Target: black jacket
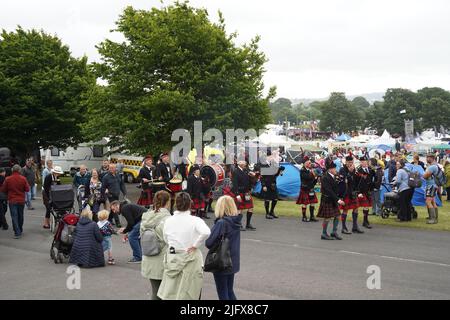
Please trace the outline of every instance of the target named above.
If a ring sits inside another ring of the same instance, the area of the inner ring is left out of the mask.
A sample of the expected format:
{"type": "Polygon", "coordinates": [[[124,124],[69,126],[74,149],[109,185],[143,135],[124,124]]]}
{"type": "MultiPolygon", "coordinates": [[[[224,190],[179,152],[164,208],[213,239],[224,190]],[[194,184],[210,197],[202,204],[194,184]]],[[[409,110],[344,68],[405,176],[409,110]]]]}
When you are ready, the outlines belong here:
{"type": "Polygon", "coordinates": [[[380,167],[376,167],[376,170],[374,171],[373,184],[373,188],[377,190],[380,190],[384,174],[384,172],[382,168],[380,167]]]}
{"type": "Polygon", "coordinates": [[[168,183],[173,177],[172,169],[171,168],[169,164],[166,165],[166,164],[162,162],[157,165],[156,173],[158,178],[162,176],[164,182],[168,183]]]}
{"type": "Polygon", "coordinates": [[[340,198],[338,195],[338,184],[335,178],[332,177],[329,173],[325,173],[321,180],[321,188],[322,196],[321,201],[323,201],[326,203],[330,203],[337,207],[338,203],[337,203],[340,198]]]}
{"type": "Polygon", "coordinates": [[[396,177],[397,170],[396,167],[396,161],[394,160],[390,160],[389,164],[389,168],[388,175],[389,182],[392,182],[393,178],[396,177]]]}
{"type": "Polygon", "coordinates": [[[362,167],[358,167],[356,171],[356,180],[355,178],[356,186],[356,190],[358,193],[367,194],[371,191],[373,190],[373,184],[374,172],[371,168],[367,168],[368,171],[366,173],[362,167]]]}
{"type": "Polygon", "coordinates": [[[121,191],[125,197],[127,192],[127,191],[123,180],[117,172],[116,175],[112,175],[110,172],[103,177],[102,182],[102,194],[105,194],[105,191],[108,190],[109,195],[107,196],[111,196],[117,199],[119,198],[120,194],[121,191]]]}
{"type": "Polygon", "coordinates": [[[317,179],[313,174],[312,170],[310,170],[305,167],[304,167],[300,170],[301,184],[301,188],[308,191],[314,188],[317,182],[317,179]]]}
{"type": "Polygon", "coordinates": [[[123,232],[123,233],[127,233],[131,231],[135,225],[141,222],[142,214],[148,210],[144,207],[134,204],[126,203],[128,204],[121,204],[120,207],[120,212],[122,216],[126,219],[127,223],[127,225],[123,232]]]}
{"type": "Polygon", "coordinates": [[[102,166],[99,170],[98,168],[98,172],[100,181],[102,181],[105,175],[109,173],[109,168],[105,168],[102,166]]]}
{"type": "MultiPolygon", "coordinates": [[[[7,200],[7,195],[5,193],[1,192],[0,193],[0,201],[4,201],[7,200]]],[[[1,187],[5,180],[5,177],[0,175],[0,187],[1,187]]]]}
{"type": "MultiPolygon", "coordinates": [[[[276,173],[271,175],[261,175],[260,181],[261,183],[261,187],[267,187],[268,189],[272,189],[276,190],[276,181],[281,172],[281,167],[279,167],[276,173]]],[[[269,165],[262,165],[260,166],[261,170],[262,170],[269,167],[269,165]]]]}
{"type": "Polygon", "coordinates": [[[57,184],[55,185],[60,185],[61,183],[59,179],[57,181],[53,176],[53,174],[49,174],[45,177],[44,181],[43,186],[45,197],[46,195],[48,199],[50,198],[50,194],[51,186],[57,184]]]}
{"type": "Polygon", "coordinates": [[[232,263],[232,270],[228,272],[220,272],[216,273],[221,275],[228,274],[233,274],[239,272],[240,268],[240,229],[242,218],[242,214],[235,216],[225,216],[221,219],[216,219],[215,223],[211,229],[211,233],[208,239],[206,240],[205,245],[210,250],[219,240],[223,233],[229,240],[229,245],[232,263]]]}
{"type": "Polygon", "coordinates": [[[351,172],[349,171],[348,167],[344,165],[340,170],[339,173],[339,182],[338,193],[340,197],[345,198],[346,196],[350,196],[350,198],[355,190],[356,177],[356,173],[355,171],[351,172]]]}
{"type": "Polygon", "coordinates": [[[96,223],[87,218],[82,217],[77,224],[74,236],[74,241],[70,255],[70,263],[84,267],[101,267],[105,265],[105,260],[102,245],[103,237],[96,223]]]}
{"type": "Polygon", "coordinates": [[[190,195],[192,199],[201,199],[203,195],[202,188],[202,182],[200,177],[198,178],[193,175],[193,174],[188,177],[187,184],[187,188],[186,192],[190,195]]]}
{"type": "Polygon", "coordinates": [[[154,179],[155,180],[159,179],[156,173],[156,167],[153,166],[149,169],[148,167],[144,166],[139,171],[138,179],[141,183],[142,184],[142,188],[145,190],[149,188],[149,182],[145,183],[141,180],[144,178],[150,180],[154,179]]]}
{"type": "Polygon", "coordinates": [[[250,192],[251,186],[249,173],[248,169],[241,170],[238,166],[234,171],[232,177],[232,192],[236,195],[240,194],[241,193],[246,193],[250,192]]]}

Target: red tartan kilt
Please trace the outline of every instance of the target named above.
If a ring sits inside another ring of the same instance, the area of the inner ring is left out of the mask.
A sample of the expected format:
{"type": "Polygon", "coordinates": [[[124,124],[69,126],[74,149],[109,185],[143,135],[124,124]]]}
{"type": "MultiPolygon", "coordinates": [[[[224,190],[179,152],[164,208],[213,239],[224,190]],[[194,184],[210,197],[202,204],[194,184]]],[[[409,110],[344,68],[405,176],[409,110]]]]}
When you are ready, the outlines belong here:
{"type": "Polygon", "coordinates": [[[236,205],[238,210],[241,210],[250,209],[254,207],[253,202],[253,200],[250,194],[250,199],[249,201],[245,201],[245,194],[239,194],[242,200],[240,203],[237,199],[237,197],[234,197],[236,205]]]}
{"type": "Polygon", "coordinates": [[[339,209],[338,206],[335,206],[331,203],[327,203],[323,201],[321,201],[317,216],[317,217],[326,219],[333,218],[340,215],[339,209]]]}
{"type": "Polygon", "coordinates": [[[199,199],[193,198],[191,204],[191,210],[205,209],[205,203],[203,199],[199,199]]]}
{"type": "Polygon", "coordinates": [[[212,198],[213,196],[212,190],[211,192],[207,193],[205,196],[205,200],[208,200],[212,198]]]}
{"type": "Polygon", "coordinates": [[[369,208],[372,207],[372,201],[371,197],[369,197],[365,194],[364,193],[362,198],[358,198],[358,203],[359,207],[369,208]]]}
{"type": "Polygon", "coordinates": [[[149,206],[153,204],[153,193],[151,189],[147,189],[142,191],[141,192],[140,198],[138,199],[137,204],[143,206],[149,206]]]}
{"type": "Polygon", "coordinates": [[[299,196],[296,203],[297,204],[301,205],[299,204],[306,205],[319,203],[316,195],[314,192],[314,197],[311,199],[310,200],[309,193],[301,189],[300,192],[299,196]]]}
{"type": "Polygon", "coordinates": [[[352,199],[348,196],[346,196],[343,201],[345,202],[345,205],[343,206],[339,206],[339,209],[342,210],[351,210],[359,208],[358,199],[352,199]]]}
{"type": "Polygon", "coordinates": [[[225,195],[230,196],[234,198],[235,198],[235,196],[231,190],[231,188],[229,187],[225,187],[222,189],[223,195],[225,195]]]}

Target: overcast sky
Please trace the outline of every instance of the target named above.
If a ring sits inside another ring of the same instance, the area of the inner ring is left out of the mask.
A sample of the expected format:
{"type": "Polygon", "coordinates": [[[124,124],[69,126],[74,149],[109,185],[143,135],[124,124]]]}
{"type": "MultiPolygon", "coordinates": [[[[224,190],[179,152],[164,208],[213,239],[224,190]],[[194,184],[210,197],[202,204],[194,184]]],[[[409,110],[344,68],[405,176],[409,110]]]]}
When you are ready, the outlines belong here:
{"type": "MultiPolygon", "coordinates": [[[[300,98],[317,98],[326,96],[333,91],[341,91],[351,94],[382,92],[391,87],[401,87],[416,90],[426,86],[438,86],[450,90],[450,1],[445,0],[273,0],[191,0],[192,5],[207,8],[211,19],[217,21],[217,9],[223,12],[229,33],[238,30],[240,43],[247,42],[256,35],[261,35],[261,48],[269,59],[265,81],[266,87],[277,85],[277,97],[300,98]]],[[[0,28],[12,30],[19,24],[25,28],[41,28],[48,32],[56,34],[68,45],[75,56],[87,55],[91,61],[99,59],[95,45],[106,38],[121,39],[110,33],[118,16],[125,6],[130,5],[142,9],[161,5],[159,0],[55,0],[15,0],[0,2],[0,28]]],[[[168,5],[174,1],[163,1],[168,5]]]]}

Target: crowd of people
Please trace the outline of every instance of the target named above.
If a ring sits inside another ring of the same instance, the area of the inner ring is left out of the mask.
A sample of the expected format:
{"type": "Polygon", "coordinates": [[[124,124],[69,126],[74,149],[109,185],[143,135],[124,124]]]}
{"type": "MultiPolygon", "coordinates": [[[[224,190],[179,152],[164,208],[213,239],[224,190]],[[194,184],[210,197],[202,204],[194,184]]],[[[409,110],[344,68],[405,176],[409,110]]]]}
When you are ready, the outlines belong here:
{"type": "MultiPolygon", "coordinates": [[[[128,263],[141,264],[141,275],[149,281],[152,289],[152,299],[200,299],[203,277],[203,257],[199,248],[204,245],[211,250],[225,237],[229,239],[232,268],[214,272],[218,298],[225,300],[235,300],[236,296],[233,289],[234,276],[240,269],[240,231],[256,231],[252,223],[253,207],[252,191],[257,181],[261,182],[261,196],[264,201],[265,216],[269,221],[278,218],[275,211],[278,198],[277,177],[283,175],[285,168],[278,165],[281,159],[277,152],[268,151],[254,166],[250,166],[246,154],[236,160],[234,165],[225,166],[226,178],[222,190],[223,195],[218,198],[213,212],[212,207],[213,197],[210,177],[200,174],[204,160],[190,166],[180,165],[173,166],[168,153],[160,155],[155,166],[151,154],[145,157],[138,177],[141,193],[137,204],[132,203],[126,198],[127,192],[123,179],[115,164],[105,160],[101,168],[88,171],[83,164],[73,178],[73,185],[76,190],[84,190],[77,194],[80,216],[70,257],[70,263],[89,268],[115,264],[112,245],[112,235],[121,233],[124,242],[129,242],[132,253],[128,263]],[[186,183],[182,190],[168,188],[177,176],[186,183]],[[211,230],[205,222],[211,210],[216,218],[211,230]],[[267,173],[263,169],[277,164],[277,170],[267,173]],[[126,226],[122,228],[120,216],[126,221],[126,226]]],[[[369,219],[370,207],[375,215],[381,214],[380,190],[383,183],[388,183],[398,190],[400,207],[397,221],[411,221],[414,211],[411,202],[414,191],[409,182],[410,174],[404,153],[369,156],[366,149],[348,150],[341,149],[319,159],[303,154],[300,174],[301,185],[296,203],[301,206],[301,222],[314,222],[323,219],[321,240],[343,240],[341,234],[363,233],[358,222],[359,210],[363,211],[362,227],[372,229],[369,219]],[[352,216],[351,232],[346,222],[349,212],[352,216]],[[384,169],[389,169],[388,181],[384,181],[384,169]],[[318,183],[321,191],[320,204],[317,195],[318,183]]],[[[0,228],[9,228],[5,218],[6,206],[10,208],[15,238],[20,238],[23,232],[23,212],[26,205],[32,211],[31,201],[36,192],[31,191],[36,184],[36,176],[33,172],[33,163],[30,159],[23,168],[17,165],[12,168],[12,175],[5,178],[5,171],[0,169],[0,228]]],[[[436,195],[441,195],[442,187],[447,188],[447,197],[449,184],[442,186],[436,178],[441,170],[448,176],[450,163],[448,159],[443,162],[443,169],[436,161],[435,154],[428,154],[425,165],[416,155],[412,163],[425,169],[422,177],[426,180],[426,200],[429,216],[428,223],[438,223],[438,209],[435,199],[436,195]]],[[[46,211],[43,227],[49,228],[51,185],[60,184],[61,169],[48,160],[42,174],[42,196],[46,211]]]]}

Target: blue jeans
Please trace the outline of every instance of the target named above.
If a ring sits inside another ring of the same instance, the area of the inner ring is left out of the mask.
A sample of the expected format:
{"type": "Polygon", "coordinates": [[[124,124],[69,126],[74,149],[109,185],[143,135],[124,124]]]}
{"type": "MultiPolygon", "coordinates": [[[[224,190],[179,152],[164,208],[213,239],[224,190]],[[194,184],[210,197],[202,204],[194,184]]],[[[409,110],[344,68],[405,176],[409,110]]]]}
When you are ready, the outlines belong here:
{"type": "Polygon", "coordinates": [[[236,296],[235,296],[233,288],[234,282],[234,278],[235,274],[229,274],[223,275],[214,273],[214,278],[218,295],[219,300],[237,300],[236,296]]]}
{"type": "Polygon", "coordinates": [[[372,200],[373,202],[372,213],[377,215],[381,215],[381,203],[380,194],[380,190],[374,190],[372,193],[372,200]]]}
{"type": "Polygon", "coordinates": [[[25,201],[28,208],[31,208],[32,206],[31,200],[32,198],[32,194],[31,189],[30,187],[30,191],[25,193],[25,201]]]}
{"type": "Polygon", "coordinates": [[[133,254],[134,259],[140,261],[142,260],[142,252],[140,240],[140,224],[142,223],[138,222],[132,229],[128,234],[129,243],[131,247],[133,254]]]}
{"type": "Polygon", "coordinates": [[[36,184],[32,185],[34,186],[30,186],[31,196],[32,199],[34,199],[36,195],[36,184]]]}
{"type": "Polygon", "coordinates": [[[21,235],[23,231],[24,215],[24,205],[22,204],[14,204],[10,203],[9,206],[11,217],[12,219],[13,229],[16,237],[21,235]]]}

